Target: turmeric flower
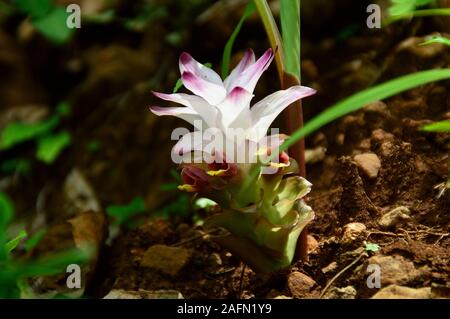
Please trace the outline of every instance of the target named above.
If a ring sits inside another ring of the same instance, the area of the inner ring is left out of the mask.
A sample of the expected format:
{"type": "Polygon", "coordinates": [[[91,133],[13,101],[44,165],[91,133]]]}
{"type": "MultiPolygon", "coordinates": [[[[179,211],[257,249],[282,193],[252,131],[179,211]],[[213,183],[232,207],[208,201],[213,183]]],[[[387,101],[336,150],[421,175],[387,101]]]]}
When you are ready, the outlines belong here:
{"type": "Polygon", "coordinates": [[[183,105],[179,107],[163,107],[153,106],[149,108],[155,115],[170,115],[178,117],[193,125],[197,131],[184,133],[173,149],[173,153],[182,155],[181,172],[183,184],[179,186],[180,190],[196,193],[214,201],[222,208],[222,212],[211,216],[205,222],[205,228],[219,227],[227,231],[225,235],[214,237],[218,242],[234,254],[239,256],[254,269],[267,272],[285,268],[292,262],[298,237],[305,225],[313,219],[314,214],[311,208],[302,199],[311,189],[311,184],[302,177],[293,175],[298,171],[297,163],[284,152],[279,153],[278,158],[268,163],[261,158],[271,158],[286,137],[280,134],[267,135],[267,131],[274,120],[284,109],[295,101],[316,93],[313,89],[302,86],[295,86],[274,93],[251,106],[251,102],[256,84],[273,59],[272,50],[268,49],[256,62],[253,50],[247,50],[243,58],[226,79],[222,80],[216,72],[193,59],[187,52],[180,55],[179,64],[183,85],[194,94],[179,93],[169,94],[153,92],[156,96],[164,100],[173,102],[183,105]],[[255,167],[260,174],[249,174],[255,167]],[[249,156],[238,157],[243,150],[249,156]],[[197,134],[204,131],[210,134],[197,134]]]}

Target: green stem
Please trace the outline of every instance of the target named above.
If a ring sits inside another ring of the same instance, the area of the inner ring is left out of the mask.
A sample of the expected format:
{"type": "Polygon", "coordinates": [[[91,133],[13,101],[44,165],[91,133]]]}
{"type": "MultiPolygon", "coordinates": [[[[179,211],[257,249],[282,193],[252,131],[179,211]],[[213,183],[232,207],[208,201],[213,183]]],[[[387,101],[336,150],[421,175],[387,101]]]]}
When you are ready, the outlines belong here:
{"type": "Polygon", "coordinates": [[[280,83],[283,83],[283,74],[285,68],[283,58],[283,45],[281,37],[276,23],[274,19],[269,6],[266,0],[254,0],[257,9],[262,21],[271,45],[273,52],[274,50],[275,57],[280,83]]]}
{"type": "Polygon", "coordinates": [[[446,16],[450,15],[450,8],[435,8],[433,9],[426,9],[409,12],[390,17],[386,22],[385,25],[386,26],[390,24],[399,20],[408,18],[417,17],[439,16],[446,16]]]}

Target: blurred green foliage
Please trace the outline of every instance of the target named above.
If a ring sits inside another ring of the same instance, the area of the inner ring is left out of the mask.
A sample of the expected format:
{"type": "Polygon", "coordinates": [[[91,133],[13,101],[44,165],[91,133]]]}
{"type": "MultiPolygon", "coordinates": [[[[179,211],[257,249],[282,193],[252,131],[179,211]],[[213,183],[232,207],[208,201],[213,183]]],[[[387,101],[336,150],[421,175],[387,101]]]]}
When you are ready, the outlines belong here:
{"type": "Polygon", "coordinates": [[[242,16],[227,42],[223,51],[221,75],[224,80],[229,72],[231,55],[233,46],[236,39],[243,25],[247,18],[253,14],[256,10],[255,5],[253,1],[249,1],[246,7],[242,16]]]}
{"type": "Polygon", "coordinates": [[[11,255],[12,250],[15,249],[22,239],[28,235],[22,230],[16,237],[10,240],[7,239],[7,229],[13,218],[14,214],[14,205],[8,196],[0,191],[0,299],[9,298],[19,298],[21,286],[24,285],[23,279],[35,276],[47,276],[65,272],[67,265],[72,264],[82,264],[88,261],[92,254],[91,248],[82,250],[75,249],[44,257],[38,260],[20,261],[15,260],[11,255]]]}
{"type": "Polygon", "coordinates": [[[422,128],[423,131],[432,132],[441,132],[443,133],[450,132],[450,121],[440,121],[442,122],[438,122],[426,125],[422,128]]]}
{"type": "Polygon", "coordinates": [[[146,211],[146,207],[145,202],[143,198],[139,196],[137,196],[129,203],[125,205],[113,205],[107,206],[106,211],[109,216],[115,218],[115,223],[121,225],[127,223],[133,217],[146,211]]]}
{"type": "Polygon", "coordinates": [[[391,0],[391,5],[389,8],[389,12],[390,16],[396,16],[411,13],[416,10],[417,7],[425,6],[433,3],[435,1],[433,0],[391,0]]]}
{"type": "Polygon", "coordinates": [[[69,132],[65,131],[60,132],[55,134],[49,135],[43,137],[38,140],[38,146],[36,156],[38,159],[48,164],[53,163],[63,149],[70,145],[71,141],[71,137],[69,132]]]}
{"type": "Polygon", "coordinates": [[[445,45],[450,46],[450,38],[443,37],[437,36],[435,36],[420,44],[421,45],[427,45],[436,43],[445,44],[445,45]]]}
{"type": "Polygon", "coordinates": [[[71,28],[67,27],[67,19],[69,15],[64,7],[55,5],[51,0],[15,0],[15,3],[18,9],[29,16],[34,27],[49,40],[56,44],[64,44],[71,38],[75,30],[71,28]]]}
{"type": "MultiPolygon", "coordinates": [[[[52,164],[60,154],[71,142],[71,137],[69,132],[64,130],[63,131],[55,132],[56,127],[60,124],[61,118],[70,115],[70,106],[66,102],[62,102],[56,107],[57,113],[49,118],[36,123],[11,122],[4,128],[0,134],[0,150],[7,150],[19,144],[33,140],[37,142],[36,158],[48,164],[52,164]]],[[[14,162],[8,161],[0,164],[2,171],[7,170],[11,171],[13,167],[21,169],[24,173],[30,169],[29,162],[14,162]],[[23,166],[18,167],[19,164],[23,166]]]]}
{"type": "Polygon", "coordinates": [[[22,176],[28,176],[31,172],[31,164],[30,160],[22,158],[13,158],[11,159],[7,159],[1,162],[0,163],[0,173],[9,175],[12,174],[16,174],[16,173],[22,176]]]}

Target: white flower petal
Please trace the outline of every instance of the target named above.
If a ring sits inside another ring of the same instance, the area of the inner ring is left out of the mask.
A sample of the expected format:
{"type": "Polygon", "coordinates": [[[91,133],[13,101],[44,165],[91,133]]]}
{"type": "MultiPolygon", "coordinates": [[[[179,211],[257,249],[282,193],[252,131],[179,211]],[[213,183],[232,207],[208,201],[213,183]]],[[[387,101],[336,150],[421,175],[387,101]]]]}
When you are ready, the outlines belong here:
{"type": "Polygon", "coordinates": [[[203,140],[200,131],[194,131],[196,132],[191,132],[182,136],[180,140],[176,143],[172,150],[173,153],[178,155],[182,155],[186,154],[195,150],[201,150],[202,148],[203,140]]]}
{"type": "Polygon", "coordinates": [[[199,115],[193,110],[187,107],[168,107],[150,106],[150,110],[157,116],[174,116],[184,120],[191,124],[198,129],[202,129],[202,126],[205,124],[200,115],[199,115]]]}
{"type": "Polygon", "coordinates": [[[224,87],[220,84],[216,84],[208,81],[198,76],[193,73],[187,71],[182,74],[182,79],[184,86],[190,90],[190,91],[206,100],[209,104],[213,105],[217,105],[225,99],[226,95],[226,91],[224,87]]]}
{"type": "Polygon", "coordinates": [[[234,85],[234,83],[240,74],[244,72],[247,68],[255,63],[255,56],[253,50],[249,49],[248,49],[239,63],[232,71],[229,75],[224,81],[224,85],[227,90],[228,93],[230,91],[235,87],[238,85],[234,85]]]}
{"type": "Polygon", "coordinates": [[[189,53],[184,52],[180,55],[179,62],[179,66],[181,75],[185,72],[193,73],[195,76],[200,78],[208,82],[218,85],[223,86],[222,78],[213,70],[200,63],[193,58],[189,53]]]}
{"type": "MultiPolygon", "coordinates": [[[[302,98],[315,94],[315,90],[308,87],[300,86],[294,86],[286,90],[278,91],[268,96],[253,106],[250,111],[253,125],[259,131],[267,132],[268,129],[277,116],[288,106],[294,102],[302,98]]],[[[262,138],[264,136],[258,136],[258,139],[262,138]]]]}
{"type": "Polygon", "coordinates": [[[166,94],[157,92],[153,92],[154,95],[164,100],[174,102],[185,106],[193,110],[204,120],[208,127],[217,127],[217,119],[219,111],[216,107],[208,103],[202,98],[198,96],[181,93],[171,94],[166,94]]]}
{"type": "Polygon", "coordinates": [[[244,71],[240,73],[233,79],[232,83],[228,83],[227,91],[231,90],[235,87],[239,86],[245,89],[250,92],[253,92],[258,81],[263,72],[268,68],[274,56],[272,50],[268,49],[255,63],[247,67],[244,71]]]}
{"type": "Polygon", "coordinates": [[[227,96],[225,100],[217,106],[220,112],[220,120],[224,128],[230,127],[230,125],[236,118],[241,117],[241,113],[245,110],[250,110],[250,102],[254,95],[240,87],[235,87],[227,96]]]}

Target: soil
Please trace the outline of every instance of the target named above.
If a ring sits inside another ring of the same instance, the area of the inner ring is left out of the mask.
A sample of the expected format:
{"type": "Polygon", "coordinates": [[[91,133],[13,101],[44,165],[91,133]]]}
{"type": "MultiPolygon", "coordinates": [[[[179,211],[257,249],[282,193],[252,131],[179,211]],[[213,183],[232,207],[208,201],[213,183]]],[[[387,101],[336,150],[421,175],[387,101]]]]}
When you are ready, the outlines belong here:
{"type": "MultiPolygon", "coordinates": [[[[448,293],[450,268],[449,204],[445,184],[448,172],[448,135],[422,132],[420,127],[433,121],[450,119],[450,81],[443,81],[423,86],[367,106],[330,124],[306,139],[307,148],[326,148],[325,158],[307,166],[307,178],[315,185],[307,200],[317,216],[309,226],[310,241],[310,251],[307,260],[297,260],[290,269],[272,274],[256,273],[213,241],[212,237],[189,215],[158,219],[156,213],[180,197],[177,191],[161,191],[161,184],[172,182],[169,138],[171,129],[184,123],[167,117],[156,118],[145,107],[156,102],[149,90],[171,91],[177,77],[177,49],[160,40],[170,26],[163,22],[146,31],[131,35],[112,26],[103,28],[118,31],[115,39],[104,39],[99,46],[94,31],[78,35],[68,51],[46,46],[39,36],[19,47],[10,32],[0,30],[0,45],[17,52],[16,58],[0,55],[0,66],[9,63],[17,69],[4,105],[49,104],[64,96],[69,98],[73,112],[63,125],[73,132],[73,143],[51,168],[34,161],[32,177],[20,179],[9,186],[8,193],[15,199],[19,216],[32,224],[39,216],[35,205],[49,187],[55,194],[72,168],[77,166],[91,184],[101,206],[126,203],[139,194],[145,199],[148,214],[141,216],[137,227],[122,227],[117,237],[101,249],[97,268],[86,290],[87,297],[102,298],[112,289],[135,290],[177,290],[186,298],[340,298],[335,289],[352,286],[351,298],[370,298],[379,290],[366,287],[367,265],[373,260],[391,257],[415,275],[396,273],[383,285],[398,284],[413,288],[436,287],[448,293]],[[186,249],[192,254],[188,262],[173,276],[163,271],[141,266],[146,250],[153,245],[164,245],[186,249]],[[369,176],[355,160],[355,155],[374,153],[381,164],[374,176],[369,176]],[[401,206],[408,207],[409,216],[386,228],[379,223],[382,216],[401,206]],[[349,240],[345,233],[349,223],[362,223],[366,228],[349,240]],[[43,72],[38,67],[43,63],[53,72],[43,81],[28,82],[43,72]],[[304,288],[292,283],[299,272],[313,280],[304,288]],[[25,49],[43,47],[42,55],[33,56],[25,49]],[[59,77],[65,78],[57,94],[52,94],[59,77]],[[370,243],[380,245],[376,252],[364,248],[370,243]],[[18,93],[30,87],[28,99],[18,93]],[[94,150],[88,146],[94,140],[101,148],[94,150]]],[[[317,89],[319,94],[304,101],[304,109],[306,120],[340,99],[369,86],[411,72],[433,68],[450,67],[450,49],[442,45],[416,46],[437,29],[433,21],[426,19],[396,24],[378,31],[362,31],[342,39],[325,35],[320,40],[310,36],[303,39],[303,84],[317,89]]],[[[217,50],[226,40],[226,35],[219,35],[206,44],[196,45],[195,30],[209,26],[207,21],[199,25],[192,20],[185,22],[192,37],[185,39],[183,50],[199,54],[199,59],[217,56],[217,50]]],[[[64,222],[69,216],[59,216],[59,201],[46,200],[43,209],[47,225],[64,222]]],[[[271,67],[256,90],[256,97],[277,89],[275,68],[271,67]]],[[[265,48],[264,35],[260,34],[236,46],[252,46],[257,50],[265,48]]],[[[261,26],[253,20],[247,27],[256,31],[261,26]]],[[[197,217],[215,213],[195,212],[197,217]]],[[[66,224],[56,232],[71,229],[66,224]]],[[[20,150],[32,157],[32,150],[20,150]]],[[[4,85],[0,84],[0,93],[5,91],[4,85]]],[[[243,39],[251,35],[244,32],[243,39]]]]}

